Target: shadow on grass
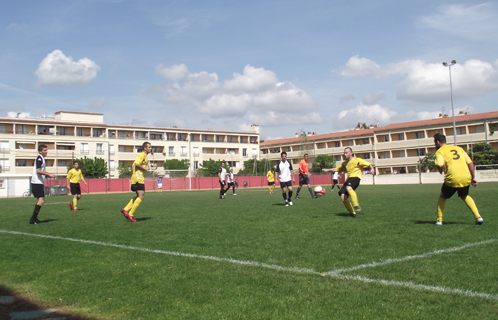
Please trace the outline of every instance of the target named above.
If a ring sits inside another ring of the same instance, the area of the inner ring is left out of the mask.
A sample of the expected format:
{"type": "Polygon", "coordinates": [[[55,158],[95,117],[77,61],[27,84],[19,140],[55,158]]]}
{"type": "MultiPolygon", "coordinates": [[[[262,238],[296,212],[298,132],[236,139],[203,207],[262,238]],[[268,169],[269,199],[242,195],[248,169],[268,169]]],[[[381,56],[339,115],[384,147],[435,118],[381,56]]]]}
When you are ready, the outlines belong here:
{"type": "MultiPolygon", "coordinates": [[[[415,221],[415,224],[434,224],[434,225],[436,224],[435,220],[430,220],[432,221],[415,221]]],[[[444,221],[443,224],[443,225],[460,224],[464,224],[466,223],[458,222],[450,222],[452,221],[448,222],[444,221]]]]}
{"type": "Polygon", "coordinates": [[[0,284],[0,319],[10,320],[13,319],[35,319],[58,318],[70,320],[89,320],[94,319],[69,314],[60,310],[52,312],[48,309],[57,309],[61,307],[47,305],[43,303],[39,303],[30,299],[30,298],[15,292],[0,284]]]}
{"type": "Polygon", "coordinates": [[[40,225],[42,223],[48,223],[59,220],[57,219],[48,219],[46,220],[39,220],[40,225]]]}
{"type": "Polygon", "coordinates": [[[151,217],[143,217],[141,218],[137,218],[134,220],[139,221],[144,221],[152,219],[151,217]]]}

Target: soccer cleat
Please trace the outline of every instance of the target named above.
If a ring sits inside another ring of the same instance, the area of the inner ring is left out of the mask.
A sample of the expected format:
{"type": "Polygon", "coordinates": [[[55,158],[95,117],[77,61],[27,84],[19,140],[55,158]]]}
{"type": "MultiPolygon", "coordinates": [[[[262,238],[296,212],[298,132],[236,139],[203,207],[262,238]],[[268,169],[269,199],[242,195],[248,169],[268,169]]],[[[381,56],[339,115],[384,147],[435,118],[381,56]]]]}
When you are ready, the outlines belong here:
{"type": "Polygon", "coordinates": [[[128,218],[131,222],[136,223],[136,221],[134,217],[135,216],[132,216],[128,215],[128,218]]]}
{"type": "Polygon", "coordinates": [[[122,214],[123,214],[126,219],[129,219],[129,212],[127,211],[123,208],[124,209],[121,209],[122,214]]]}
{"type": "Polygon", "coordinates": [[[286,201],[285,206],[288,207],[289,205],[288,201],[287,203],[286,201]]]}
{"type": "Polygon", "coordinates": [[[299,196],[296,196],[295,199],[300,199],[299,196]]]}
{"type": "Polygon", "coordinates": [[[480,217],[476,219],[475,222],[476,225],[482,225],[483,223],[483,219],[484,218],[480,217]]]}
{"type": "Polygon", "coordinates": [[[234,194],[234,196],[238,194],[234,193],[233,196],[234,194]]]}
{"type": "Polygon", "coordinates": [[[71,202],[69,203],[68,204],[68,205],[71,211],[72,209],[73,211],[73,206],[71,202]]]}
{"type": "Polygon", "coordinates": [[[316,196],[311,197],[314,199],[318,197],[316,196]]]}
{"type": "Polygon", "coordinates": [[[80,209],[77,208],[73,209],[73,211],[80,211],[78,210],[80,209]]]}
{"type": "Polygon", "coordinates": [[[355,212],[357,212],[361,211],[361,207],[359,206],[355,206],[354,208],[355,212]]]}
{"type": "Polygon", "coordinates": [[[39,220],[35,219],[36,220],[30,219],[29,223],[32,224],[39,224],[39,220]]]}
{"type": "Polygon", "coordinates": [[[293,205],[292,201],[289,201],[289,205],[292,206],[293,205]]]}
{"type": "Polygon", "coordinates": [[[356,218],[357,216],[357,214],[356,213],[352,214],[354,213],[350,213],[349,216],[353,218],[356,218]]]}
{"type": "Polygon", "coordinates": [[[335,191],[333,190],[335,189],[331,189],[331,192],[335,191]]]}
{"type": "Polygon", "coordinates": [[[436,224],[438,226],[442,226],[443,225],[442,221],[437,221],[436,224]]]}

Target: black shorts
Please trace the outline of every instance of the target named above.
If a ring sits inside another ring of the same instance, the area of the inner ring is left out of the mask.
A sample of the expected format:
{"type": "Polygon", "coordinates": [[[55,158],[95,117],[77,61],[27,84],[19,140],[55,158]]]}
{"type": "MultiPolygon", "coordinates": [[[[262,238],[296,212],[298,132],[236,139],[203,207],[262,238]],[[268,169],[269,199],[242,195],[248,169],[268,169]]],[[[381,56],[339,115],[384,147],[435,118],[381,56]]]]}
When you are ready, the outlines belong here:
{"type": "Polygon", "coordinates": [[[44,193],[44,185],[40,184],[31,184],[31,189],[32,193],[35,198],[42,198],[45,196],[44,193]]]}
{"type": "Polygon", "coordinates": [[[140,191],[145,191],[145,185],[141,183],[135,183],[137,184],[132,184],[131,187],[131,191],[135,191],[133,192],[140,191]]]}
{"type": "Polygon", "coordinates": [[[231,187],[235,185],[233,184],[235,183],[232,182],[228,183],[228,188],[232,188],[231,187]]]}
{"type": "Polygon", "coordinates": [[[292,181],[288,181],[286,182],[280,182],[280,187],[283,188],[288,187],[292,187],[292,181]]]}
{"type": "Polygon", "coordinates": [[[333,179],[333,185],[337,185],[338,184],[338,180],[337,179],[333,179]]]}
{"type": "Polygon", "coordinates": [[[310,180],[308,175],[300,174],[299,175],[299,184],[300,186],[304,185],[308,185],[310,184],[310,180]]]}
{"type": "Polygon", "coordinates": [[[349,196],[347,189],[348,186],[352,188],[354,190],[356,190],[360,184],[361,179],[357,177],[353,177],[355,178],[348,178],[343,185],[338,193],[340,195],[345,194],[349,196]]]}
{"type": "Polygon", "coordinates": [[[219,180],[220,186],[220,188],[225,188],[226,183],[224,182],[226,181],[223,181],[219,180]]]}
{"type": "Polygon", "coordinates": [[[276,184],[275,183],[274,181],[272,182],[268,182],[268,186],[272,186],[276,184]]]}
{"type": "Polygon", "coordinates": [[[458,197],[463,198],[467,196],[469,192],[469,189],[470,185],[468,186],[459,188],[451,187],[443,183],[441,190],[441,192],[446,199],[447,199],[451,198],[457,191],[458,197]]]}
{"type": "Polygon", "coordinates": [[[71,183],[70,186],[70,190],[72,195],[81,195],[81,193],[80,184],[78,183],[71,183]]]}

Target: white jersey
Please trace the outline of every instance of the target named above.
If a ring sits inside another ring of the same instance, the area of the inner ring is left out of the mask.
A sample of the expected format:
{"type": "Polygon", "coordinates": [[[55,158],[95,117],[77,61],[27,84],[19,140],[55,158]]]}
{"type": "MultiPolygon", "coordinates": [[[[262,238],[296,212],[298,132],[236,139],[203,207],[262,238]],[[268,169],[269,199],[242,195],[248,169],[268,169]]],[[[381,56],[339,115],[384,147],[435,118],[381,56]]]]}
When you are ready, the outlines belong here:
{"type": "Polygon", "coordinates": [[[338,180],[339,173],[336,171],[333,175],[333,180],[338,180]]]}
{"type": "Polygon", "coordinates": [[[222,166],[219,170],[219,174],[220,174],[219,176],[221,181],[225,181],[226,177],[226,169],[223,167],[222,166]]]}
{"type": "Polygon", "coordinates": [[[276,171],[279,175],[279,181],[282,182],[287,182],[291,181],[292,177],[292,169],[293,171],[292,164],[288,161],[287,160],[284,162],[280,161],[276,168],[275,173],[276,171]]]}
{"type": "Polygon", "coordinates": [[[45,179],[45,175],[39,174],[38,175],[37,170],[47,171],[46,170],[46,163],[44,157],[40,154],[39,154],[36,159],[34,164],[32,176],[31,181],[32,184],[39,184],[44,185],[45,179]]]}
{"type": "Polygon", "coordinates": [[[234,174],[231,172],[230,172],[227,174],[228,178],[228,183],[233,183],[234,179],[234,174]]]}

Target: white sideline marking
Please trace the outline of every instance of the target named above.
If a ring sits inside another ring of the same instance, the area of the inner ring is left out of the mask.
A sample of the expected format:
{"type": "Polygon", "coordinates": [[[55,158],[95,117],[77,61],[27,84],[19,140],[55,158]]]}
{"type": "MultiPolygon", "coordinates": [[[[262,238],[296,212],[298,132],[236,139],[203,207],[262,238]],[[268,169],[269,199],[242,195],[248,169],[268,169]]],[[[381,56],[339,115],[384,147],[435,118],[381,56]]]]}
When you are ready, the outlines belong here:
{"type": "Polygon", "coordinates": [[[437,292],[489,299],[498,300],[498,295],[476,292],[468,290],[455,289],[446,287],[422,285],[409,282],[405,282],[377,279],[372,279],[359,276],[340,275],[341,272],[351,271],[363,268],[384,265],[391,263],[405,261],[418,258],[423,258],[438,254],[461,250],[470,247],[494,242],[498,239],[493,239],[476,243],[469,244],[459,247],[441,250],[437,250],[426,254],[416,255],[398,259],[389,259],[383,262],[366,264],[355,267],[344,269],[339,269],[325,273],[315,271],[312,269],[292,267],[285,267],[253,261],[244,261],[227,258],[223,258],[178,252],[151,249],[89,240],[67,238],[63,237],[28,233],[4,230],[0,230],[0,233],[29,236],[49,239],[60,240],[111,247],[130,250],[134,250],[152,253],[200,259],[223,262],[227,262],[240,265],[259,267],[280,271],[316,275],[346,280],[353,280],[368,283],[374,283],[389,286],[405,287],[418,290],[437,292]]]}
{"type": "Polygon", "coordinates": [[[476,246],[484,244],[492,243],[498,241],[498,239],[493,239],[484,241],[481,242],[471,243],[458,247],[453,247],[453,248],[437,250],[423,254],[407,256],[402,258],[394,259],[389,259],[379,262],[372,262],[367,264],[363,264],[356,266],[348,268],[340,269],[333,270],[325,273],[327,275],[335,275],[340,273],[352,271],[365,268],[381,266],[399,262],[402,262],[416,259],[425,258],[444,253],[454,252],[457,251],[476,246]]]}

